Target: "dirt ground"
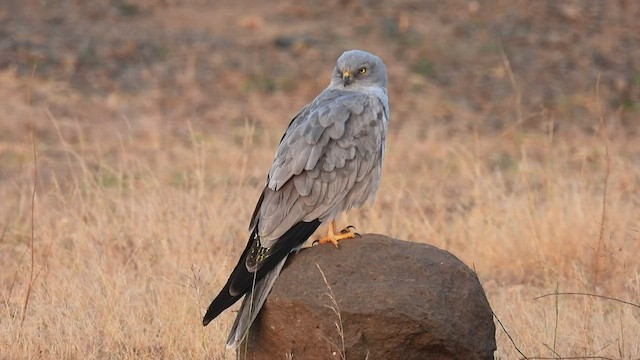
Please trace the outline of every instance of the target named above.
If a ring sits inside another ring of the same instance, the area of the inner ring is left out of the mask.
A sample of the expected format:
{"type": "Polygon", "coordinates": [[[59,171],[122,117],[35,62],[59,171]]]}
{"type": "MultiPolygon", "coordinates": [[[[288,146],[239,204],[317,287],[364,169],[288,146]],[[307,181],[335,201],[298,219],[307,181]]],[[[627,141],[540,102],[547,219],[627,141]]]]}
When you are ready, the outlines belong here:
{"type": "Polygon", "coordinates": [[[640,1],[444,1],[316,0],[271,2],[194,0],[3,0],[0,4],[0,198],[0,260],[6,273],[1,277],[0,358],[231,358],[220,347],[232,317],[204,330],[198,326],[200,313],[223,281],[246,236],[245,227],[280,136],[293,115],[326,86],[336,58],[346,49],[363,49],[379,55],[388,67],[391,122],[388,150],[379,197],[373,209],[353,213],[368,230],[446,248],[477,269],[495,311],[514,338],[514,345],[499,326],[497,359],[522,358],[515,345],[528,356],[640,359],[640,323],[637,308],[581,296],[532,301],[535,296],[565,290],[603,295],[640,304],[640,217],[640,1]],[[37,156],[37,202],[32,214],[34,148],[37,156]]]}

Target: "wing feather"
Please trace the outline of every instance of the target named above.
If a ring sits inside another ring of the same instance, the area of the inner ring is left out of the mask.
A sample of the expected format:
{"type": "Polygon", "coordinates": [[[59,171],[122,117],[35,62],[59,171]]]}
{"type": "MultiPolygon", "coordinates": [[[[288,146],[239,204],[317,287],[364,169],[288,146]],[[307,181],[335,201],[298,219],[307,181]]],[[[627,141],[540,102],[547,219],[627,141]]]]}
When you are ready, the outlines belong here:
{"type": "Polygon", "coordinates": [[[261,238],[264,246],[268,246],[297,222],[330,218],[354,206],[361,206],[377,188],[377,181],[372,182],[366,178],[379,176],[382,154],[381,148],[385,138],[387,110],[383,99],[370,94],[341,91],[330,91],[323,97],[322,95],[297,116],[284,136],[269,174],[268,184],[263,194],[263,202],[258,213],[261,238]]]}

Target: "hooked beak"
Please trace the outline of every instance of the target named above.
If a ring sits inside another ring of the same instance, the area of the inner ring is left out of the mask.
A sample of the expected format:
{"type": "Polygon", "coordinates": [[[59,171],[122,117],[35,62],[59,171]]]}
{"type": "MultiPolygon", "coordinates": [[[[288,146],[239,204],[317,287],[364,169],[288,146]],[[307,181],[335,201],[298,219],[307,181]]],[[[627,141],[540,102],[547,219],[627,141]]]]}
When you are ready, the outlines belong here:
{"type": "Polygon", "coordinates": [[[346,69],[343,73],[343,82],[345,86],[350,84],[353,80],[349,71],[347,70],[346,69]]]}

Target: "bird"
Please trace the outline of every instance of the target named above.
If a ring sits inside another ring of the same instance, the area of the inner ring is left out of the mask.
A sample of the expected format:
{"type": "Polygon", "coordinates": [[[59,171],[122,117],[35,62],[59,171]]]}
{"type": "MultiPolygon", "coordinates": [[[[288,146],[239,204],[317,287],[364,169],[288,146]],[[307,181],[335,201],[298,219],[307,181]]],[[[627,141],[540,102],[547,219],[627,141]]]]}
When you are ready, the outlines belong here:
{"type": "Polygon", "coordinates": [[[244,296],[226,343],[227,349],[236,349],[244,339],[279,275],[289,254],[298,251],[323,222],[328,224],[326,236],[319,239],[320,244],[331,243],[338,248],[338,241],[357,237],[352,226],[336,232],[335,219],[344,212],[373,202],[380,183],[389,119],[386,66],[378,56],[362,50],[348,50],[338,57],[328,86],[312,101],[301,109],[291,121],[280,141],[263,189],[250,220],[248,242],[222,290],[212,301],[203,318],[204,327],[244,296]]]}

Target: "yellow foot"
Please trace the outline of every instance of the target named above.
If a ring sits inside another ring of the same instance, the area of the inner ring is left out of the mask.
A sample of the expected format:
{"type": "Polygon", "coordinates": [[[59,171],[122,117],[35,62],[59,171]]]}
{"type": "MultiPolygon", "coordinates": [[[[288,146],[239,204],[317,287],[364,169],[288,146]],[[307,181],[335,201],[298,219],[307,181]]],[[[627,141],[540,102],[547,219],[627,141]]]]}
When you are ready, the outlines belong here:
{"type": "Polygon", "coordinates": [[[317,240],[316,241],[320,244],[331,243],[338,248],[338,241],[346,239],[355,238],[358,234],[353,231],[356,227],[349,226],[340,231],[338,234],[334,233],[335,224],[334,221],[331,221],[328,226],[328,230],[327,235],[317,240]]]}

